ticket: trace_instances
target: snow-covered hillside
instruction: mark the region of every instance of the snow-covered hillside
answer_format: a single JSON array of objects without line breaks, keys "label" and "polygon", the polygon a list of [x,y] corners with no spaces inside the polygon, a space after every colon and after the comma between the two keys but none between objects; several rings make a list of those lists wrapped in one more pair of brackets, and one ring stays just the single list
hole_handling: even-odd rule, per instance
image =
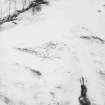
[{"label": "snow-covered hillside", "polygon": [[[22,13],[17,17],[22,21],[18,21],[15,25],[9,22],[7,22],[1,25],[0,40],[0,105],[80,105],[78,104],[84,105],[83,101],[88,103],[86,105],[90,104],[104,105],[105,101],[104,98],[105,90],[104,92],[105,86],[105,82],[104,84],[105,78],[104,74],[105,72],[104,68],[105,66],[105,45],[104,26],[103,22],[104,14],[97,14],[97,2],[94,0],[93,1],[87,0],[86,1],[82,0],[77,1],[75,0],[68,0],[65,2],[64,0],[58,1],[54,0],[54,2],[49,2],[49,6],[42,6],[42,11],[38,12],[33,16],[31,14],[29,10]],[[84,87],[81,91],[82,84],[87,87],[87,92]],[[80,78],[84,77],[85,83],[80,81]],[[81,102],[79,97],[82,97]],[[86,100],[88,98],[89,102]]]}]

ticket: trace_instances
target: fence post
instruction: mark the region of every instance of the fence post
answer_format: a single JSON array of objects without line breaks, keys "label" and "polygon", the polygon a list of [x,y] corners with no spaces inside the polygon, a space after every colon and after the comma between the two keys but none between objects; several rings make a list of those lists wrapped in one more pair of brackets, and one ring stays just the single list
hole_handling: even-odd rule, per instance
[{"label": "fence post", "polygon": [[0,19],[2,19],[2,6],[0,9]]},{"label": "fence post", "polygon": [[9,17],[10,15],[11,10],[10,12],[11,9],[11,0],[9,0]]},{"label": "fence post", "polygon": [[17,8],[16,9],[16,5],[17,1],[15,0],[15,12]]}]

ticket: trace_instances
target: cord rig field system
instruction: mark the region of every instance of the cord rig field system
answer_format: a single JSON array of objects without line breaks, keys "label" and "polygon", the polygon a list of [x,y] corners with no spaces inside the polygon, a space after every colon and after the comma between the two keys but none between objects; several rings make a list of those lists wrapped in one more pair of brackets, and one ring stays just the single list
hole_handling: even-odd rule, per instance
[{"label": "cord rig field system", "polygon": [[14,21],[18,20],[18,16],[23,13],[31,9],[33,13],[34,12],[36,11],[34,10],[39,11],[41,10],[41,5],[48,5],[49,4],[48,1],[42,0],[21,0],[22,6],[22,8],[21,9],[17,9],[17,4],[18,6],[17,0],[14,0],[14,5],[14,12],[11,13],[11,10],[12,8],[11,7],[13,0],[9,0],[5,3],[8,3],[8,9],[7,14],[8,15],[4,16],[2,11],[3,9],[4,8],[0,7],[0,25],[1,25],[7,22],[11,22],[15,24],[18,24]]}]

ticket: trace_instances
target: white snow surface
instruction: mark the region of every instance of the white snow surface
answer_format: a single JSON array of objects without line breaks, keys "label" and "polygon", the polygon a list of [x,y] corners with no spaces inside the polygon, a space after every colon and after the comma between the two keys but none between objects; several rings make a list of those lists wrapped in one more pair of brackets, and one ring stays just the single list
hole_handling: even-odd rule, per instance
[{"label": "white snow surface", "polygon": [[[100,37],[105,38],[104,36],[105,32],[104,28],[104,24],[102,24],[104,21],[104,14],[100,16],[96,11],[97,7],[94,3],[89,0],[67,0],[66,2],[63,0],[62,1],[58,0],[57,2],[55,1],[48,7],[43,9],[40,13],[36,14],[34,21],[30,23],[26,23],[27,21],[27,11],[25,15],[26,17],[17,25],[13,28],[5,30],[0,32],[0,67],[2,68],[0,71],[1,78],[1,82],[2,86],[0,91],[5,93],[16,102],[20,102],[20,100],[27,103],[26,105],[40,104],[38,99],[40,99],[43,103],[50,100],[49,91],[57,91],[57,97],[60,100],[64,99],[65,105],[67,105],[69,99],[72,102],[79,93],[78,93],[76,88],[79,86],[77,82],[80,75],[78,74],[81,70],[87,78],[92,81],[90,89],[93,85],[97,86],[98,82],[93,82],[98,80],[95,74],[98,68],[104,68],[101,64],[104,63],[104,59],[105,55],[104,53],[105,49],[104,50],[105,45],[101,45],[94,42],[90,44],[90,41],[85,41],[79,38],[82,35],[86,35],[90,36],[92,34],[98,35]],[[48,60],[42,61],[35,56],[16,51],[16,47],[31,47],[33,48],[49,41],[56,41],[65,43],[67,46],[61,54],[62,58],[61,60]],[[44,76],[42,79],[34,78],[24,66],[33,67],[31,68],[36,68],[41,71]],[[54,87],[62,84],[63,90],[58,91]],[[85,27],[90,31],[85,31],[82,33],[81,27]],[[9,26],[7,23],[4,27]],[[66,74],[69,72],[71,74]],[[99,88],[101,87],[96,87]],[[18,104],[21,105],[23,104]]]}]

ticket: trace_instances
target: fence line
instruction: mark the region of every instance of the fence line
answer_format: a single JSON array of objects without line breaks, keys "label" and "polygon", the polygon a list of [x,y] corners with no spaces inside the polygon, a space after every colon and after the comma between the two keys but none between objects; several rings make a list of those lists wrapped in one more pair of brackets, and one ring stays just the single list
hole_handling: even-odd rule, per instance
[{"label": "fence line", "polygon": [[[8,10],[9,14],[8,12],[7,16],[3,16],[2,7],[1,10],[1,16],[0,17],[3,17],[1,18],[0,19],[0,25],[1,25],[6,22],[11,22],[15,24],[17,23],[15,21],[19,19],[16,17],[20,16],[18,15],[24,12],[29,10],[29,9],[33,10],[33,8],[36,8],[37,11],[37,7],[40,7],[41,4],[44,4],[48,5],[48,2],[47,2],[43,0],[31,0],[33,1],[29,0],[28,1],[28,6],[26,6],[27,2],[26,1],[28,0],[25,0],[25,3],[23,3],[23,0],[22,1],[22,5],[23,5],[22,9],[17,9],[17,4],[15,0],[15,5],[14,3],[15,6],[15,8],[12,14],[11,11],[11,7],[12,9],[11,4],[12,6],[11,2],[12,4],[11,0],[9,0],[8,2],[9,6],[8,4]],[[32,13],[35,12],[35,11],[32,11]],[[39,11],[39,10],[38,9],[38,11]]]},{"label": "fence line", "polygon": [[[21,4],[20,5],[19,0],[13,0],[15,1],[11,0],[7,0],[9,1],[5,4],[5,3],[1,5],[4,5],[4,8],[7,4],[7,10],[6,10],[2,7],[0,7],[0,19],[1,19],[6,16],[2,14],[7,14],[9,17],[12,13],[12,11],[16,12],[17,11],[25,8],[25,6],[30,5],[31,2],[35,0],[21,0]],[[22,8],[19,9],[18,7],[20,7],[18,6],[22,5]]]}]

